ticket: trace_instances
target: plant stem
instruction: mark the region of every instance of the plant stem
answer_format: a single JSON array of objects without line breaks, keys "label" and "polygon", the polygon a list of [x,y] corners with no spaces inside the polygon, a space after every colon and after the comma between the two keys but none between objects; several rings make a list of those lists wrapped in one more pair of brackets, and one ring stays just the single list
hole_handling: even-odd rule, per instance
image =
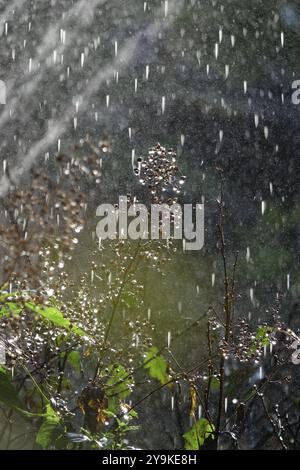
[{"label": "plant stem", "polygon": [[[133,265],[140,251],[141,243],[141,239],[139,239],[136,249],[127,267],[124,272],[123,278],[116,298],[113,302],[112,311],[109,322],[106,329],[103,342],[102,350],[105,350],[107,342],[111,329],[117,310],[119,304],[130,272]],[[99,372],[100,367],[102,360],[102,355],[101,353],[98,359],[92,382],[95,383],[97,377]]]}]

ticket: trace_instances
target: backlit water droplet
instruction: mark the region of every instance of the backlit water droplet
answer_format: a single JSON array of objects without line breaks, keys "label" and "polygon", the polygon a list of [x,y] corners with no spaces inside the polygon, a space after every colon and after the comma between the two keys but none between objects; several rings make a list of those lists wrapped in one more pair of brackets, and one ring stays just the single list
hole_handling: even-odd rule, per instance
[{"label": "backlit water droplet", "polygon": [[167,347],[170,348],[171,338],[171,332],[169,331],[167,335]]},{"label": "backlit water droplet", "polygon": [[161,106],[162,114],[166,113],[165,112],[166,104],[166,98],[164,95],[162,98],[162,102]]}]

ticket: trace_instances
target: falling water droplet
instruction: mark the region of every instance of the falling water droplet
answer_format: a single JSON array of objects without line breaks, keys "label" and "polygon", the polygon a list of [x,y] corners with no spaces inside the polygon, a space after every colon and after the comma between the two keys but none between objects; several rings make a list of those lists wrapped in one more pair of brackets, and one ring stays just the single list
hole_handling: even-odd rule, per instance
[{"label": "falling water droplet", "polygon": [[263,368],[261,365],[259,368],[259,379],[262,380],[264,375]]},{"label": "falling water droplet", "polygon": [[168,331],[167,338],[167,347],[170,348],[171,338],[171,333],[172,332]]},{"label": "falling water droplet", "polygon": [[219,53],[219,44],[217,43],[215,43],[215,50],[214,55],[215,53],[215,58],[218,59]]},{"label": "falling water droplet", "polygon": [[167,17],[168,11],[168,0],[165,0],[164,5],[164,16]]},{"label": "falling water droplet", "polygon": [[60,39],[62,44],[65,44],[66,38],[66,31],[62,29],[60,31]]},{"label": "falling water droplet", "polygon": [[264,135],[265,139],[268,139],[269,134],[269,130],[267,126],[264,126]]},{"label": "falling water droplet", "polygon": [[223,32],[222,28],[219,28],[219,43],[221,43],[223,38]]},{"label": "falling water droplet", "polygon": [[171,411],[174,411],[174,402],[175,404],[174,396],[171,396]]},{"label": "falling water droplet", "polygon": [[227,63],[225,66],[225,78],[227,79],[229,75],[229,66]]},{"label": "falling water droplet", "polygon": [[166,102],[166,98],[164,95],[162,98],[162,104],[161,106],[162,110],[162,114],[166,113],[165,112]]},{"label": "falling water droplet", "polygon": [[273,192],[273,185],[271,181],[269,184],[270,193],[272,196]]}]

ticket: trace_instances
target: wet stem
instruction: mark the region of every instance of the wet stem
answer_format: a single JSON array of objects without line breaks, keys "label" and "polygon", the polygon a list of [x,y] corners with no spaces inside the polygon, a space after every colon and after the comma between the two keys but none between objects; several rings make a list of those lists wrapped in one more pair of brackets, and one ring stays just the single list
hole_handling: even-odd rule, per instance
[{"label": "wet stem", "polygon": [[208,383],[207,387],[205,391],[205,409],[208,410],[209,406],[210,393],[212,380],[213,376],[213,363],[211,357],[212,359],[212,347],[211,328],[211,324],[209,320],[207,323],[207,341],[209,358],[208,367]]},{"label": "wet stem", "polygon": [[63,356],[63,358],[60,358],[59,356],[59,362],[58,366],[59,370],[59,376],[57,386],[57,393],[60,393],[62,389],[64,374],[68,358],[70,351],[66,351]]},{"label": "wet stem", "polygon": [[[215,434],[218,443],[220,435],[220,429],[222,421],[224,408],[224,390],[225,368],[225,360],[226,352],[223,348],[229,351],[230,329],[231,325],[232,307],[231,301],[234,296],[233,294],[234,288],[234,272],[232,277],[231,288],[229,283],[226,253],[225,237],[224,232],[224,213],[223,208],[224,204],[223,199],[223,182],[221,179],[221,195],[219,203],[219,221],[218,228],[221,246],[221,255],[223,263],[224,281],[224,303],[223,307],[224,317],[224,340],[220,353],[221,355],[219,368],[220,386]],[[235,272],[236,261],[235,260],[234,271]],[[207,395],[209,397],[209,389]],[[208,340],[210,338],[208,333]]]},{"label": "wet stem", "polygon": [[273,429],[273,433],[275,437],[276,437],[278,441],[280,446],[281,446],[282,450],[287,450],[287,448],[285,444],[275,421],[271,415],[270,414],[266,405],[263,395],[260,393],[257,394],[260,400],[266,416],[269,422]]},{"label": "wet stem", "polygon": [[[116,298],[113,302],[112,306],[112,310],[109,322],[106,329],[103,342],[102,348],[102,352],[106,350],[107,343],[109,336],[113,323],[118,307],[122,297],[123,292],[127,282],[128,277],[137,258],[140,252],[141,244],[141,239],[138,239],[137,247],[133,255],[124,272],[120,287]],[[100,353],[95,370],[92,383],[95,383],[100,369],[103,358],[103,354]]]}]

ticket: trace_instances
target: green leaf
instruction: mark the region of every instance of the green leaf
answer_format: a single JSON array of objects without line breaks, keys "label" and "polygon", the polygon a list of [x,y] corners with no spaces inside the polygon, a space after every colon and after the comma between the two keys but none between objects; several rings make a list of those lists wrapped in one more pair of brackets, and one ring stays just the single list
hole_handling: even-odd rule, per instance
[{"label": "green leaf", "polygon": [[12,383],[8,373],[0,366],[0,401],[10,408],[13,408],[19,411],[25,411],[22,403],[19,398],[16,390]]},{"label": "green leaf", "polygon": [[7,301],[1,305],[0,308],[0,317],[11,315],[18,315],[21,313],[22,309],[22,308],[18,303],[14,302],[7,302]]},{"label": "green leaf", "polygon": [[50,405],[46,405],[46,410],[45,419],[38,432],[36,438],[36,443],[40,445],[44,449],[48,448],[55,445],[56,440],[61,436],[63,432],[63,428],[60,421],[60,418]]},{"label": "green leaf", "polygon": [[133,418],[138,418],[138,413],[133,409],[132,408],[129,412],[129,415]]},{"label": "green leaf", "polygon": [[116,412],[121,400],[123,400],[128,397],[131,393],[134,382],[133,378],[129,374],[121,364],[110,366],[108,370],[109,379],[106,384],[106,395],[108,399],[108,410],[112,412]]},{"label": "green leaf", "polygon": [[262,348],[269,345],[271,341],[270,334],[273,331],[271,327],[265,326],[260,326],[257,331],[254,342],[251,347],[250,350],[250,354],[255,354],[255,353],[258,348]]},{"label": "green leaf", "polygon": [[83,330],[66,318],[62,312],[55,306],[46,306],[29,299],[28,291],[24,294],[22,291],[13,293],[1,292],[0,299],[0,317],[12,314],[19,315],[25,307],[49,321],[55,325],[71,331],[80,336],[85,336],[86,334]]},{"label": "green leaf", "polygon": [[1,291],[0,298],[0,317],[4,316],[13,315],[19,315],[21,312],[23,307],[18,300],[19,299],[14,300],[17,294],[15,293],[10,293]]},{"label": "green leaf", "polygon": [[19,412],[27,417],[37,417],[42,415],[38,413],[34,413],[30,412],[25,409],[23,404],[19,398],[16,390],[11,381],[9,374],[0,366],[0,402],[13,409]]},{"label": "green leaf", "polygon": [[262,346],[266,346],[270,344],[270,337],[269,335],[271,331],[272,333],[272,328],[265,326],[261,326],[257,331],[256,338],[255,338],[259,345]]},{"label": "green leaf", "polygon": [[79,351],[73,351],[69,353],[68,357],[68,361],[76,372],[80,373],[81,371],[81,356]]},{"label": "green leaf", "polygon": [[144,363],[144,368],[148,370],[149,375],[153,378],[159,380],[162,385],[166,384],[170,381],[171,377],[168,372],[168,365],[164,358],[159,354],[159,350],[155,347],[151,347],[147,353]]},{"label": "green leaf", "polygon": [[211,426],[209,422],[204,418],[202,418],[196,422],[189,431],[184,434],[183,436],[185,444],[185,450],[199,450],[204,443],[206,439],[210,438],[214,439],[213,432],[214,434],[214,426]]},{"label": "green leaf", "polygon": [[31,310],[35,313],[40,315],[51,322],[55,325],[70,330],[74,333],[80,336],[84,336],[85,332],[80,328],[70,322],[70,320],[66,319],[61,311],[55,307],[50,307],[36,304],[32,302],[25,302],[25,306]]},{"label": "green leaf", "polygon": [[211,389],[212,391],[216,391],[219,390],[220,386],[220,381],[216,377],[212,377],[211,380]]}]

